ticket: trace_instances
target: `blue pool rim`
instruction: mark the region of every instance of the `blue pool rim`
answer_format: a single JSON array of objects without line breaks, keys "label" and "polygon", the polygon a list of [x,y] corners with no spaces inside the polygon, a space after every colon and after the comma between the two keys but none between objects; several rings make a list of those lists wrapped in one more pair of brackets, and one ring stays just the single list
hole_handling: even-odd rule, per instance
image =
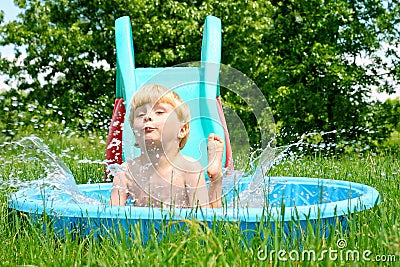
[{"label": "blue pool rim", "polygon": [[[261,208],[250,208],[226,207],[210,209],[200,208],[161,208],[126,206],[104,206],[84,204],[56,202],[41,199],[38,195],[37,190],[33,193],[29,191],[18,191],[10,195],[9,202],[9,208],[26,213],[39,215],[45,212],[49,215],[53,216],[59,220],[68,220],[72,218],[85,218],[95,220],[130,220],[134,221],[143,220],[151,220],[158,221],[167,218],[174,221],[178,221],[189,218],[199,219],[199,220],[211,222],[215,220],[231,221],[233,222],[238,221],[250,223],[258,223],[266,214],[269,220],[277,222],[282,221],[286,222],[296,220],[304,221],[307,220],[330,219],[352,213],[358,211],[368,210],[378,204],[381,200],[378,192],[375,188],[362,184],[348,181],[317,178],[297,177],[269,177],[280,183],[292,185],[315,186],[315,185],[333,187],[337,190],[346,190],[351,189],[355,196],[344,200],[327,203],[286,207],[274,206],[276,207],[269,206]],[[85,193],[94,193],[111,190],[112,183],[96,183],[94,184],[84,184],[78,185],[79,189]]]}]

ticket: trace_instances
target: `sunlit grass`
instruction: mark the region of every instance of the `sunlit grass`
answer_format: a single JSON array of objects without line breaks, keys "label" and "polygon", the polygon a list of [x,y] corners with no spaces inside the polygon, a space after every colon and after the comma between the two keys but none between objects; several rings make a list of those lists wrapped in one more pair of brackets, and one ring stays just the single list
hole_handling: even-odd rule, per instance
[{"label": "sunlit grass", "polygon": [[[289,265],[293,266],[304,265],[334,266],[351,264],[355,261],[331,260],[327,256],[322,260],[313,262],[307,261],[280,261],[275,253],[272,263],[262,258],[266,250],[280,250],[291,251],[314,250],[318,256],[325,250],[337,250],[337,240],[344,239],[347,243],[346,250],[356,250],[361,253],[367,250],[372,252],[371,257],[378,255],[396,255],[397,265],[400,261],[400,160],[398,152],[375,154],[371,152],[327,157],[322,153],[285,161],[272,168],[269,174],[275,176],[318,177],[322,178],[346,180],[366,184],[376,188],[380,193],[383,200],[377,207],[363,212],[348,215],[349,231],[332,228],[332,235],[325,237],[310,229],[303,231],[297,236],[289,236],[278,223],[274,230],[268,222],[253,231],[253,238],[249,241],[248,232],[241,231],[239,222],[225,222],[215,221],[208,227],[204,222],[193,220],[185,220],[185,226],[177,231],[176,225],[165,222],[162,239],[150,228],[147,238],[142,235],[139,224],[131,226],[127,238],[120,238],[125,235],[124,228],[120,228],[120,236],[111,229],[106,235],[93,232],[84,237],[76,238],[76,233],[71,232],[60,238],[49,227],[45,227],[46,217],[34,222],[27,220],[25,216],[8,209],[6,194],[9,188],[3,188],[0,200],[0,240],[4,248],[0,254],[0,262],[4,265],[12,266],[21,265],[79,266],[83,265],[106,266],[126,265],[137,266],[228,266]],[[97,137],[82,137],[60,133],[50,135],[43,133],[41,137],[54,153],[60,156],[71,169],[78,183],[99,182],[103,179],[103,167],[100,163],[104,156],[104,139]],[[13,167],[9,165],[1,165],[0,170],[2,180],[7,179]],[[26,166],[20,163],[24,173],[34,176],[36,166]],[[386,265],[383,263],[362,261],[361,265]],[[12,153],[2,154],[3,160],[17,156]]]}]

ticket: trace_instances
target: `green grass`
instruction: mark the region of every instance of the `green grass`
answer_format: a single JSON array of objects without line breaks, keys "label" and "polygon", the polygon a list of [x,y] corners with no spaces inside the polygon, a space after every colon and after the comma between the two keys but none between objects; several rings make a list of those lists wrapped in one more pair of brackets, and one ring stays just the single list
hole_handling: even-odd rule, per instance
[{"label": "green grass", "polygon": [[[287,236],[279,224],[273,230],[268,223],[255,231],[255,237],[249,242],[237,223],[215,221],[213,226],[208,227],[202,222],[187,219],[183,231],[174,231],[173,225],[166,225],[161,241],[151,230],[147,243],[143,244],[138,226],[131,226],[130,232],[137,235],[122,240],[112,231],[107,235],[94,237],[94,232],[85,237],[75,238],[74,233],[67,233],[64,238],[59,239],[50,228],[43,229],[46,217],[34,223],[8,209],[6,193],[11,189],[7,186],[3,187],[0,199],[0,241],[2,249],[0,253],[0,265],[10,266],[23,265],[50,266],[224,266],[338,266],[356,265],[361,266],[400,266],[400,160],[398,152],[375,154],[368,152],[362,155],[356,154],[328,157],[321,155],[306,157],[280,164],[271,170],[270,175],[317,177],[352,181],[366,184],[375,187],[381,194],[383,201],[375,208],[348,216],[350,230],[346,234],[337,229],[328,238],[322,237],[311,229],[306,229],[298,236]],[[99,138],[66,137],[57,133],[49,135],[45,134],[40,136],[55,154],[59,155],[71,169],[78,183],[97,182],[102,180],[103,166],[93,161],[103,159],[105,145],[101,143]],[[312,262],[306,261],[278,261],[276,253],[273,262],[260,260],[265,248],[278,250],[295,251],[313,250],[318,256],[325,250],[338,250],[337,242],[341,238],[347,242],[346,250],[371,251],[371,259],[378,255],[385,256],[396,255],[396,262],[364,262],[330,260],[327,254],[324,260]],[[8,179],[12,171],[12,166],[1,163],[0,172],[2,180]],[[25,168],[24,172],[34,177],[35,173],[34,166],[19,165]],[[14,158],[17,152],[1,153],[3,161]],[[90,163],[81,162],[86,158]]]}]

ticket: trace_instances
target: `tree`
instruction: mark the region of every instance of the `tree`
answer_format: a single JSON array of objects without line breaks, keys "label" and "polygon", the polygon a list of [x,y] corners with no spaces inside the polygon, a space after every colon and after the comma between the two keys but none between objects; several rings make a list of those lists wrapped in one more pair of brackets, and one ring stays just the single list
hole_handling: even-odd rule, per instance
[{"label": "tree", "polygon": [[[356,1],[284,0],[264,3],[264,8],[260,9],[256,1],[247,1],[249,13],[241,12],[238,19],[228,18],[234,24],[227,29],[236,29],[231,36],[225,36],[224,42],[228,39],[239,44],[247,44],[241,48],[231,49],[230,56],[232,65],[241,69],[251,77],[261,87],[274,111],[279,130],[282,134],[279,139],[284,143],[299,139],[298,134],[316,131],[334,131],[338,133],[324,136],[325,141],[335,143],[340,140],[344,142],[363,139],[372,140],[381,137],[382,131],[376,131],[380,124],[371,118],[371,87],[377,87],[379,91],[393,92],[393,86],[398,86],[396,74],[396,62],[399,58],[399,6],[393,1],[370,1],[366,0]],[[233,11],[239,4],[228,4]],[[361,58],[370,58],[361,65]],[[257,10],[250,9],[257,5]],[[230,43],[229,48],[236,46]]]},{"label": "tree", "polygon": [[[59,112],[50,114],[71,124],[79,125],[84,128],[97,127],[110,117],[112,110],[111,105],[115,89],[115,53],[114,22],[119,16],[130,15],[133,24],[137,66],[163,66],[174,65],[178,62],[200,60],[201,38],[201,30],[206,14],[198,10],[196,3],[190,5],[185,2],[171,1],[145,1],[139,0],[97,1],[73,0],[69,1],[59,0],[18,0],[14,1],[23,11],[17,20],[1,26],[0,45],[14,44],[16,57],[12,62],[2,58],[0,64],[0,73],[6,74],[19,81],[17,91],[30,93],[28,98],[26,94],[19,95],[23,102],[31,100],[38,102],[39,106],[53,105],[59,107]],[[93,120],[93,115],[98,116]]]},{"label": "tree", "polygon": [[[17,46],[17,57],[26,51],[27,57],[10,62],[1,59],[0,71],[20,80],[18,91],[29,90],[29,99],[35,99],[41,105],[51,103],[60,107],[61,119],[83,123],[107,101],[106,110],[102,111],[100,121],[109,118],[114,91],[115,58],[114,49],[114,20],[126,14],[132,18],[136,62],[138,66],[168,66],[200,59],[202,25],[206,16],[212,14],[221,18],[223,27],[223,43],[222,62],[245,73],[261,88],[273,110],[281,136],[280,142],[285,143],[295,140],[299,134],[314,131],[336,131],[337,135],[325,135],[326,141],[335,142],[379,138],[383,133],[375,130],[379,123],[371,119],[371,107],[373,103],[369,99],[372,87],[391,93],[400,79],[397,62],[400,58],[399,50],[400,8],[397,1],[355,0],[325,1],[321,0],[223,1],[210,0],[200,1],[166,0],[162,1],[124,0],[108,1],[68,0],[17,0],[16,4],[24,10],[17,21],[1,26],[0,45],[13,44]],[[240,113],[249,132],[256,131],[257,126],[252,118],[251,110],[245,108],[243,101],[225,91],[221,91],[225,100]],[[102,104],[94,103],[88,108],[88,103],[103,96]],[[369,58],[364,63],[359,62],[363,58]]]},{"label": "tree", "polygon": [[397,132],[400,133],[400,97],[395,99],[388,99],[384,102],[379,102],[373,107],[374,118],[381,127],[381,131],[385,131],[385,134],[389,134],[393,132]]}]

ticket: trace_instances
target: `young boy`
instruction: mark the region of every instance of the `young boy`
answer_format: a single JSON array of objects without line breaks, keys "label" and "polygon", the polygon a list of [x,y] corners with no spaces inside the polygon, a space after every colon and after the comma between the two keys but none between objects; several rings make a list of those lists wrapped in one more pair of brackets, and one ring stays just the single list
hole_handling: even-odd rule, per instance
[{"label": "young boy", "polygon": [[222,138],[214,134],[210,134],[208,138],[208,160],[207,173],[211,182],[208,191],[207,189],[203,169],[199,162],[180,153],[187,141],[189,133],[190,109],[176,93],[159,85],[152,84],[140,88],[132,99],[130,105],[129,123],[133,130],[136,141],[135,145],[141,149],[141,155],[122,164],[122,169],[118,171],[114,177],[110,205],[125,205],[129,195],[135,206],[152,206],[159,207],[164,206],[187,207],[217,207],[221,206],[222,182],[222,161],[224,144]]}]

